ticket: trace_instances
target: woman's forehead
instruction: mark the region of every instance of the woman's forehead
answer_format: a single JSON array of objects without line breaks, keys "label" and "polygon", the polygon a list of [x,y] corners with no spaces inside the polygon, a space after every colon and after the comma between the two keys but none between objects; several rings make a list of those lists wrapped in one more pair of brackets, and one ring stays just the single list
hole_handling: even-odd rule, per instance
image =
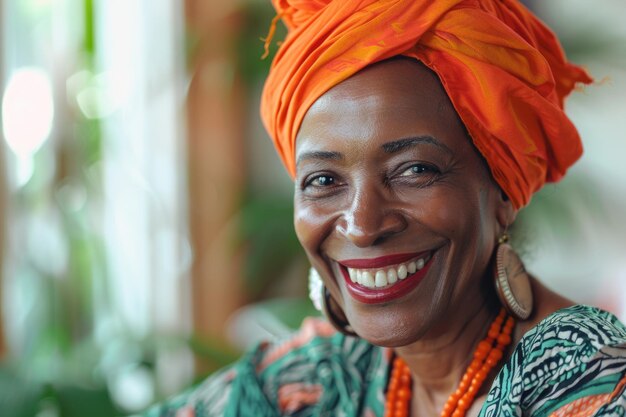
[{"label": "woman's forehead", "polygon": [[413,134],[440,135],[449,135],[451,129],[464,134],[464,129],[438,78],[428,69],[417,61],[404,59],[396,59],[376,64],[363,70],[326,92],[309,108],[302,122],[296,142],[296,154],[303,143],[328,136],[338,139],[366,138],[383,134],[387,140],[398,139]]},{"label": "woman's forehead", "polygon": [[374,96],[383,97],[389,96],[391,101],[402,93],[406,93],[406,97],[418,98],[422,96],[433,100],[450,102],[438,78],[432,71],[417,60],[406,58],[395,58],[371,65],[358,72],[335,86],[317,99],[311,107],[325,105],[332,101],[370,98]]}]

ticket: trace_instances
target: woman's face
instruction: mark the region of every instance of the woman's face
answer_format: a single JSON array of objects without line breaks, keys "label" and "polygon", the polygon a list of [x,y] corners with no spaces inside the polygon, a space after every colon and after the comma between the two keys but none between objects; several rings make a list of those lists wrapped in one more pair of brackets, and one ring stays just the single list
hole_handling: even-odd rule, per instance
[{"label": "woman's face", "polygon": [[398,347],[445,332],[451,321],[464,321],[485,301],[485,292],[480,283],[487,274],[491,255],[498,237],[512,220],[513,210],[491,178],[483,161],[473,146],[437,77],[419,62],[404,59],[396,59],[371,66],[331,89],[317,100],[304,117],[296,142],[295,226],[298,237],[314,267],[318,270],[331,294],[343,309],[350,324],[360,336],[378,345]]}]

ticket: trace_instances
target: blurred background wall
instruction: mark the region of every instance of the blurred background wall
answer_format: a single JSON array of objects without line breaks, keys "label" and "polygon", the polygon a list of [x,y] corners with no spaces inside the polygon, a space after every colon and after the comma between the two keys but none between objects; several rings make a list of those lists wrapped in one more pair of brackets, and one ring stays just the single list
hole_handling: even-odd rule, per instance
[{"label": "blurred background wall", "polygon": [[[0,87],[2,112],[0,122],[0,230],[3,236],[0,296],[0,415],[13,417],[48,416],[126,416],[178,391],[236,358],[239,352],[259,338],[281,337],[313,310],[306,298],[307,266],[292,229],[291,185],[258,119],[259,94],[271,60],[261,60],[262,42],[274,13],[268,2],[255,0],[226,2],[213,0],[0,0]],[[567,107],[583,137],[587,153],[562,183],[546,186],[522,213],[514,236],[530,269],[548,285],[579,302],[599,305],[626,319],[626,192],[626,126],[626,29],[620,20],[626,11],[622,0],[605,0],[591,11],[583,0],[558,0],[527,3],[558,32],[571,59],[586,66],[599,82],[572,96]],[[280,25],[271,49],[285,34]]]}]

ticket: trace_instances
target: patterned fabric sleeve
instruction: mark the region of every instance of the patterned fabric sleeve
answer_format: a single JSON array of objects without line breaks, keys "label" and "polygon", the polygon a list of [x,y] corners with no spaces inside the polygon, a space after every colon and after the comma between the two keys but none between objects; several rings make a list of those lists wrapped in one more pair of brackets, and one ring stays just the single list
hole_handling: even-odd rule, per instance
[{"label": "patterned fabric sleeve", "polygon": [[[247,368],[236,378],[242,385],[234,386],[225,416],[287,416],[300,417],[343,416],[349,417],[382,415],[383,400],[379,394],[386,383],[387,364],[380,349],[360,339],[348,337],[337,333],[327,322],[316,319],[310,319],[305,322],[297,335],[291,339],[280,344],[269,346],[258,360],[241,362]],[[262,393],[263,401],[259,400],[258,392]],[[237,400],[232,395],[238,395]]]},{"label": "patterned fabric sleeve", "polygon": [[480,417],[502,416],[563,417],[605,417],[626,415],[626,400],[624,392],[626,385],[626,329],[613,315],[592,307],[576,306],[552,314],[524,336],[514,352],[511,359],[503,368],[488,395]]},{"label": "patterned fabric sleeve", "polygon": [[193,390],[147,412],[143,417],[233,417],[244,416],[267,417],[282,416],[305,417],[342,415],[348,417],[381,415],[383,403],[382,391],[386,383],[388,363],[381,350],[359,339],[347,337],[337,333],[327,322],[317,319],[306,319],[297,335],[281,343],[274,344],[262,343],[229,368],[210,378]]},{"label": "patterned fabric sleeve", "polygon": [[593,394],[584,396],[573,401],[561,407],[550,414],[550,417],[599,417],[624,416],[626,408],[626,394],[624,389],[626,388],[626,377],[624,377],[616,386],[613,392],[602,394]]},{"label": "patterned fabric sleeve", "polygon": [[213,375],[196,388],[185,393],[177,396],[164,403],[151,408],[141,417],[211,417],[224,416],[225,409],[229,399],[235,377],[235,372],[234,367],[229,367]]}]

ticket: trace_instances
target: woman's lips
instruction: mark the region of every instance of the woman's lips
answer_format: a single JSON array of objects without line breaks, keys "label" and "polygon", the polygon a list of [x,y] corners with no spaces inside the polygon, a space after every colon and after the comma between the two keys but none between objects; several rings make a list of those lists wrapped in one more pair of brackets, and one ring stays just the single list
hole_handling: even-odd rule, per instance
[{"label": "woman's lips", "polygon": [[372,259],[346,260],[338,262],[342,274],[346,282],[348,290],[352,297],[363,303],[369,304],[384,303],[400,297],[414,289],[421,281],[428,271],[431,264],[433,252],[429,251],[418,253],[393,255]]}]

